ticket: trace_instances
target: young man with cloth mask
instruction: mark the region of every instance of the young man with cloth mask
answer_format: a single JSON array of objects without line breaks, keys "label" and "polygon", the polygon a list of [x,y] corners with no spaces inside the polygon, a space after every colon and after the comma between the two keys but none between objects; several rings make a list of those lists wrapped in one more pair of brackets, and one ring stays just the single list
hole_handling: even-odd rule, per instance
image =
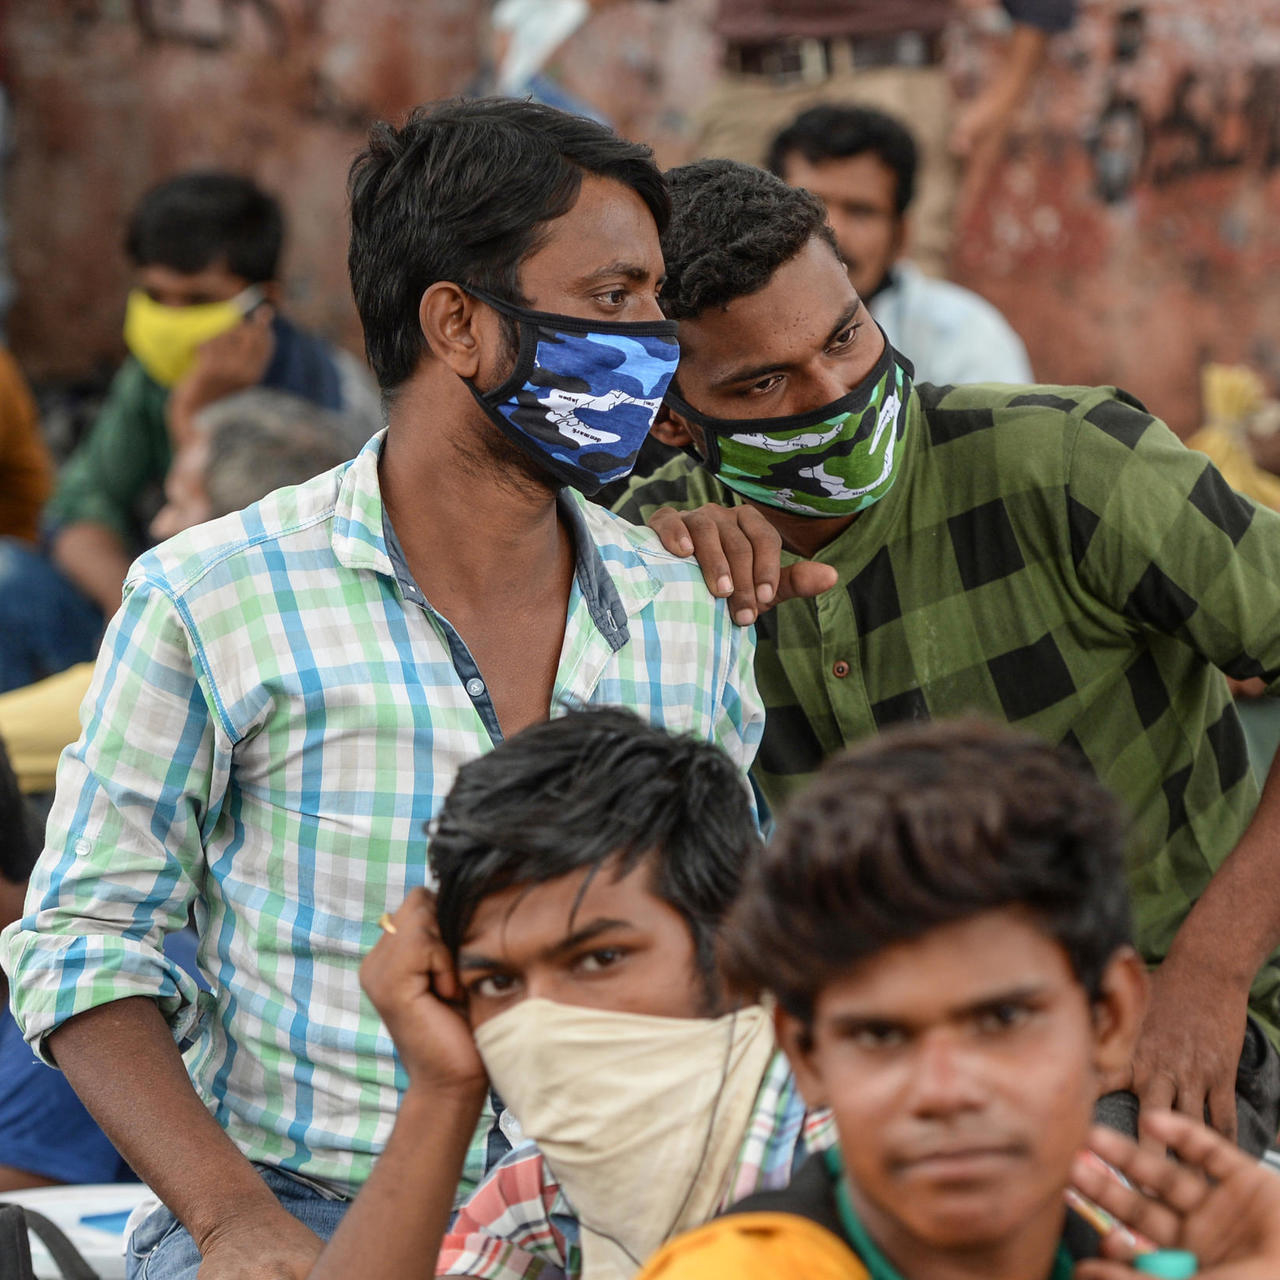
[{"label": "young man with cloth mask", "polygon": [[[433,830],[429,858],[438,883],[435,902],[421,889],[411,893],[362,967],[361,981],[394,1038],[410,1082],[386,1148],[311,1279],[393,1280],[449,1274],[503,1280],[536,1275],[545,1280],[624,1280],[665,1240],[755,1190],[786,1186],[795,1165],[833,1139],[830,1115],[805,1110],[763,1007],[735,996],[719,975],[717,936],[759,842],[744,781],[721,751],[689,736],[672,736],[619,709],[597,708],[531,727],[461,769]],[[490,1174],[450,1223],[455,1184],[489,1083],[500,1093],[526,1138]]]},{"label": "young man with cloth mask", "polygon": [[788,1188],[751,1196],[719,1220],[669,1244],[641,1273],[648,1280],[1070,1280],[1083,1260],[1098,1257],[1099,1238],[1066,1197],[1074,1166],[1089,1143],[1094,1102],[1128,1060],[1142,1016],[1147,979],[1132,945],[1124,880],[1125,825],[1114,801],[1075,757],[1005,727],[971,722],[900,727],[832,759],[782,819],[773,841],[751,868],[721,936],[726,966],[746,987],[773,993],[777,1031],[806,1100],[831,1107],[839,1144],[809,1158]]},{"label": "young man with cloth mask", "polygon": [[1146,980],[1132,946],[1124,882],[1124,824],[1113,800],[1073,755],[998,726],[973,722],[899,727],[828,762],[752,867],[721,933],[726,971],[775,995],[777,1030],[806,1098],[830,1104],[840,1142],[807,1160],[787,1189],[750,1196],[712,1223],[678,1238],[652,1259],[639,1280],[1134,1280],[1141,1275],[1219,1280],[1274,1280],[1280,1273],[1280,1178],[1197,1120],[1165,1110],[1145,1117],[1154,1145],[1140,1147],[1108,1128],[1090,1126],[1091,1101],[1124,1062],[1139,1028]]},{"label": "young man with cloth mask", "polygon": [[[673,171],[664,309],[680,322],[682,362],[658,437],[692,452],[635,486],[617,509],[662,529],[669,550],[699,554],[709,585],[733,577],[735,615],[751,621],[762,599],[839,584],[813,600],[792,598],[759,619],[757,673],[769,715],[753,778],[777,811],[830,753],[899,721],[981,712],[1077,750],[1125,805],[1136,827],[1129,868],[1139,950],[1154,970],[1153,994],[1124,1089],[1102,1102],[1102,1116],[1131,1131],[1139,1105],[1177,1106],[1259,1152],[1274,1140],[1280,1120],[1280,957],[1280,883],[1273,871],[1280,826],[1280,781],[1274,775],[1260,803],[1225,677],[1261,676],[1280,692],[1279,516],[1237,496],[1202,455],[1189,452],[1130,397],[1111,388],[913,386],[911,364],[888,345],[852,288],[816,198],[752,167],[709,160]],[[778,578],[779,542],[788,566]]]},{"label": "young man with cloth mask", "polygon": [[[649,152],[594,123],[534,104],[491,100],[421,108],[401,129],[380,123],[351,171],[351,277],[370,358],[389,405],[389,425],[349,464],[166,542],[135,564],[86,701],[82,739],[62,757],[45,850],[32,879],[26,916],[2,938],[18,1021],[31,1046],[63,1069],[95,1118],[165,1204],[133,1232],[131,1272],[156,1280],[274,1280],[305,1275],[390,1131],[403,1083],[388,1035],[360,996],[355,970],[378,936],[377,919],[427,879],[425,830],[461,766],[523,727],[578,704],[626,705],[652,723],[717,743],[745,773],[761,733],[750,636],[736,628],[691,565],[573,491],[625,474],[656,413],[677,359],[673,326],[657,308],[668,195]],[[157,942],[194,908],[211,995],[203,997],[165,962]],[[471,1185],[506,1141],[482,1133],[463,1175]]]},{"label": "young man with cloth mask", "polygon": [[129,355],[117,373],[92,427],[66,463],[43,517],[49,555],[2,542],[0,551],[0,692],[94,658],[104,622],[119,608],[122,584],[132,558],[155,541],[147,534],[173,455],[193,435],[193,417],[203,407],[252,386],[284,391],[363,422],[362,441],[380,426],[378,398],[368,371],[354,356],[297,327],[281,312],[278,274],[285,230],[278,202],[245,176],[221,171],[194,171],[172,177],[145,193],[130,218],[124,243],[135,277],[124,309],[124,338]]}]

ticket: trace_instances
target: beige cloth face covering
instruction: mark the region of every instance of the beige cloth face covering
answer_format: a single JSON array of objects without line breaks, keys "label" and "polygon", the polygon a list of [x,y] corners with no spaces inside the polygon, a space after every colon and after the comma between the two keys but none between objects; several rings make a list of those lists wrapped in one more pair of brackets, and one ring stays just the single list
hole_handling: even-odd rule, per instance
[{"label": "beige cloth face covering", "polygon": [[579,1219],[584,1280],[630,1280],[651,1254],[673,1234],[708,1221],[727,1192],[761,1081],[775,1048],[771,1018],[758,1004],[714,1019],[669,1018],[567,1006],[540,998],[526,1000],[478,1027],[474,1037],[494,1087],[527,1136],[538,1145]]}]

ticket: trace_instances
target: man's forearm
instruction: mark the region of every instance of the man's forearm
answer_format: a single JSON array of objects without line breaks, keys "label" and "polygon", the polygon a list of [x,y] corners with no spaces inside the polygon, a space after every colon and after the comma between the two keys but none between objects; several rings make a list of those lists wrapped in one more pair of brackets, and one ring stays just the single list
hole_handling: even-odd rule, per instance
[{"label": "man's forearm", "polygon": [[62,572],[110,618],[120,606],[123,582],[130,563],[128,552],[118,535],[107,526],[88,521],[80,521],[68,525],[59,530],[52,543],[52,557]]},{"label": "man's forearm", "polygon": [[175,1042],[156,1004],[148,998],[135,997],[103,1005],[73,1017],[48,1036],[48,1049],[96,1121],[139,1176],[157,1193],[201,1247],[215,1227],[222,1231],[233,1221],[255,1221],[284,1212],[252,1166],[208,1112],[193,1088]]},{"label": "man's forearm", "polygon": [[1253,818],[1234,850],[1219,868],[1177,933],[1169,954],[1194,963],[1208,977],[1246,989],[1267,958],[1280,943],[1280,879],[1276,873],[1280,847],[1280,753],[1271,765],[1262,795]]},{"label": "man's forearm", "polygon": [[465,1156],[479,1117],[484,1093],[466,1099],[412,1088],[405,1095],[392,1133],[369,1178],[315,1266],[308,1280],[343,1280],[358,1275],[364,1280],[429,1280],[436,1275],[436,1261],[445,1234]]},{"label": "man's forearm", "polygon": [[1044,57],[1048,41],[1046,32],[1036,27],[1020,23],[1015,25],[991,85],[991,91],[1008,112],[1021,104]]}]

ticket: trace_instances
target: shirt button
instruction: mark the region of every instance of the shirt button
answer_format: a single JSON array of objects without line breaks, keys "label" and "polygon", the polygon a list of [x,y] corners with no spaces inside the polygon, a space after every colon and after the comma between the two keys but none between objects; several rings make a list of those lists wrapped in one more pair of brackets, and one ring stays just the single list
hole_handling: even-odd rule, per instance
[{"label": "shirt button", "polygon": [[473,677],[466,682],[465,688],[467,693],[473,698],[479,698],[485,691],[485,686],[483,681],[477,677]]},{"label": "shirt button", "polygon": [[92,852],[92,846],[90,841],[86,838],[82,837],[75,842],[74,849],[77,856],[86,857]]},{"label": "shirt button", "polygon": [[849,663],[844,660],[837,660],[833,665],[832,672],[838,678],[844,678],[849,674],[850,668]]}]

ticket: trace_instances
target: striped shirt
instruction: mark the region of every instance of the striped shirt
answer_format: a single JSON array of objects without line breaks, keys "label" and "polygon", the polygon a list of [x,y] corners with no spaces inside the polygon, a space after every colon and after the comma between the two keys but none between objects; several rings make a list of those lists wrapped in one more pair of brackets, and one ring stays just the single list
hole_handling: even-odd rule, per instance
[{"label": "striped shirt", "polygon": [[[436,1275],[461,1275],[487,1280],[518,1280],[533,1276],[541,1280],[576,1280],[582,1274],[578,1219],[540,1151],[532,1142],[525,1142],[496,1165],[460,1211],[442,1245]],[[753,1192],[783,1188],[808,1154],[835,1145],[836,1135],[831,1113],[825,1109],[807,1111],[783,1053],[773,1056],[761,1083],[727,1193],[717,1207],[717,1213]]]},{"label": "striped shirt", "polygon": [[[382,439],[377,435],[353,462],[233,515],[188,531],[143,556],[130,571],[124,604],[107,633],[82,715],[83,735],[62,757],[45,850],[32,878],[25,917],[4,933],[0,952],[11,977],[15,1015],[34,1048],[66,1018],[131,995],[154,997],[173,1028],[199,1095],[247,1156],[350,1189],[364,1180],[391,1127],[404,1079],[386,1031],[357,986],[357,964],[378,938],[377,918],[428,877],[425,830],[461,764],[493,747],[499,728],[481,673],[457,633],[424,599],[389,537],[376,474]],[[753,643],[706,591],[697,567],[664,553],[654,537],[565,492],[560,509],[574,536],[577,560],[551,707],[617,703],[670,730],[692,732],[721,746],[745,772],[759,741],[762,717],[751,669]],[[198,996],[193,981],[162,955],[161,936],[184,925],[193,906],[200,936],[199,962],[213,992]]]}]

